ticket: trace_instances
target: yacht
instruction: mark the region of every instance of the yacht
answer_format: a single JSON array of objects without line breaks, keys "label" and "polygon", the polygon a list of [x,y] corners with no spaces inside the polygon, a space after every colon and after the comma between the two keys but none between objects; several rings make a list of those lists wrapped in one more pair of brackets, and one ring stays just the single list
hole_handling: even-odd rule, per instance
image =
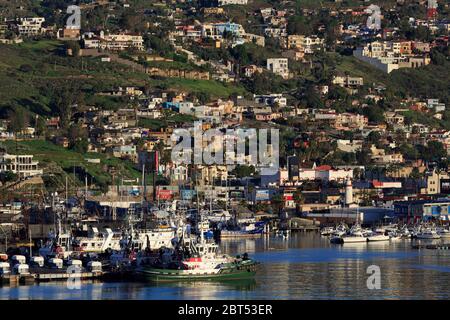
[{"label": "yacht", "polygon": [[368,242],[381,241],[389,241],[390,239],[390,237],[389,236],[382,233],[378,233],[374,232],[376,233],[372,233],[367,236],[367,240]]},{"label": "yacht", "polygon": [[431,229],[426,229],[422,231],[421,231],[416,234],[416,238],[418,239],[422,239],[426,240],[430,239],[434,240],[435,239],[440,239],[441,237],[435,230]]},{"label": "yacht", "polygon": [[332,235],[332,233],[336,230],[332,227],[326,227],[322,229],[320,233],[321,233],[322,236],[328,236]]},{"label": "yacht", "polygon": [[448,229],[442,228],[438,228],[437,231],[438,235],[442,238],[450,238],[450,231]]},{"label": "yacht", "polygon": [[356,232],[352,232],[341,237],[342,241],[342,243],[354,243],[367,242],[367,236],[361,231],[354,231]]},{"label": "yacht", "polygon": [[331,235],[334,237],[340,237],[346,234],[348,230],[348,226],[342,223],[338,225],[332,233]]}]

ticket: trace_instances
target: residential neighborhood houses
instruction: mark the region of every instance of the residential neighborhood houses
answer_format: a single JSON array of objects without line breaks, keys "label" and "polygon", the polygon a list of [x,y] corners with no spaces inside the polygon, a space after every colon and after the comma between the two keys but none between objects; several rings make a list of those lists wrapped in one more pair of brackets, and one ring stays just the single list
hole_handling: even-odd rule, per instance
[{"label": "residential neighborhood houses", "polygon": [[[400,0],[383,9],[383,26],[378,30],[367,29],[367,3],[357,0],[358,6],[329,1],[323,8],[310,9],[293,7],[287,4],[248,9],[248,14],[235,13],[251,7],[252,0],[218,0],[179,4],[167,1],[160,5],[118,2],[96,3],[82,8],[85,21],[80,29],[68,27],[56,19],[28,13],[22,16],[0,11],[0,50],[22,50],[25,46],[45,47],[40,56],[49,55],[38,63],[33,62],[37,55],[21,62],[13,62],[7,74],[11,77],[27,75],[48,77],[42,84],[24,84],[33,94],[22,99],[5,101],[9,107],[20,108],[21,112],[2,114],[0,172],[3,187],[33,176],[41,176],[43,187],[61,192],[73,185],[73,194],[93,192],[106,196],[116,192],[113,186],[127,184],[137,187],[148,184],[141,195],[158,197],[156,186],[173,190],[171,197],[179,196],[184,186],[195,190],[195,185],[220,187],[226,201],[275,213],[279,209],[296,209],[295,214],[305,217],[315,212],[353,206],[370,206],[394,209],[395,201],[431,200],[448,194],[441,186],[448,178],[450,147],[450,124],[448,83],[449,47],[448,5],[441,5],[434,17],[410,16]],[[279,144],[268,143],[266,156],[279,149],[279,166],[274,175],[262,175],[264,165],[249,164],[252,157],[248,152],[233,158],[233,164],[185,165],[174,162],[171,156],[180,140],[175,135],[178,129],[193,132],[198,121],[203,131],[214,129],[227,136],[227,130],[274,129],[281,134]],[[257,202],[256,193],[263,190],[272,196]],[[51,87],[51,94],[40,96],[46,86]],[[54,156],[56,150],[66,155],[64,159]],[[399,15],[406,19],[401,25],[396,22]],[[106,13],[101,23],[97,11]],[[232,184],[246,192],[234,192]],[[56,81],[54,85],[46,82],[49,77]]]}]

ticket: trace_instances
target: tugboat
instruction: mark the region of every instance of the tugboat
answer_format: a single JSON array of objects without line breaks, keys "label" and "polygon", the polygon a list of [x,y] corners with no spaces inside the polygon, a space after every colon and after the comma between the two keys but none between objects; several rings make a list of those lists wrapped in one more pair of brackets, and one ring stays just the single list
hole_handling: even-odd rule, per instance
[{"label": "tugboat", "polygon": [[245,279],[253,277],[255,275],[258,262],[248,258],[246,252],[242,257],[238,256],[236,258],[223,254],[219,253],[217,244],[213,242],[207,242],[201,234],[200,241],[194,243],[191,239],[181,242],[185,246],[178,246],[173,250],[161,250],[159,258],[153,263],[147,266],[141,266],[136,269],[136,273],[149,280],[156,281],[178,281],[185,280],[189,281],[198,280],[215,280],[219,281]]}]

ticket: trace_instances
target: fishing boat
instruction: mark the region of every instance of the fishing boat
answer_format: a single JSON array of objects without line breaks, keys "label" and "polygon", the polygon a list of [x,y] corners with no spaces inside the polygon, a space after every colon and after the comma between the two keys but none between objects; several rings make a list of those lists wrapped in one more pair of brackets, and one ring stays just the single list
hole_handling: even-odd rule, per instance
[{"label": "fishing boat", "polygon": [[64,232],[58,232],[57,234],[53,233],[49,233],[48,239],[45,243],[41,245],[38,251],[39,255],[47,259],[57,257],[65,259],[69,257],[72,253],[71,238],[72,240],[71,234]]},{"label": "fishing boat", "polygon": [[113,250],[117,251],[121,249],[120,242],[122,238],[122,234],[113,232],[111,228],[106,228],[104,233],[99,232],[96,227],[92,227],[87,237],[78,237],[73,240],[73,247],[75,251],[83,252],[96,253],[101,253],[107,250]]},{"label": "fishing boat", "polygon": [[247,254],[234,258],[224,254],[220,254],[216,243],[206,241],[202,236],[200,241],[187,241],[188,245],[179,246],[174,250],[166,250],[162,252],[159,258],[156,262],[148,266],[142,266],[136,269],[136,273],[141,276],[149,280],[156,281],[178,281],[185,280],[189,281],[196,280],[233,280],[249,278],[254,276],[256,272],[257,262],[248,258]]},{"label": "fishing boat", "polygon": [[158,250],[161,248],[170,248],[173,246],[173,242],[176,238],[176,232],[173,228],[166,226],[160,226],[150,229],[133,229],[129,231],[129,232],[122,241],[121,247],[123,247],[123,243],[127,243],[132,249],[139,250],[146,250],[147,248],[151,250]]}]

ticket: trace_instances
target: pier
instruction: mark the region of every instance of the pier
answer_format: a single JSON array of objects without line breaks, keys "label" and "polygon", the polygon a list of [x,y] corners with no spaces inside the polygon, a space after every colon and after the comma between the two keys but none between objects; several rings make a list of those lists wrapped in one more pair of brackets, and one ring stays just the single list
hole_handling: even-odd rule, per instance
[{"label": "pier", "polygon": [[83,271],[78,273],[74,272],[67,272],[67,270],[49,270],[45,268],[41,270],[34,270],[28,274],[6,274],[0,276],[0,284],[4,286],[16,286],[22,284],[33,284],[36,282],[45,282],[62,281],[75,277],[81,280],[98,279],[102,278],[107,275],[107,272],[101,271]]}]

